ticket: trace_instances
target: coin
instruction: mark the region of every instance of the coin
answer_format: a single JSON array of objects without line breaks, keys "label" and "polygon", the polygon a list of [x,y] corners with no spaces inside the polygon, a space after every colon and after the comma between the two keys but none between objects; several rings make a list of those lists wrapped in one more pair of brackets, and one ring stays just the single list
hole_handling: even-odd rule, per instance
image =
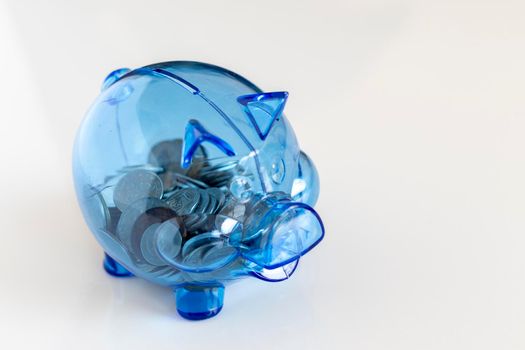
[{"label": "coin", "polygon": [[169,172],[164,172],[159,174],[159,176],[163,184],[164,192],[164,197],[168,193],[176,189],[177,189],[177,182],[174,173],[167,171]]},{"label": "coin", "polygon": [[216,244],[203,255],[200,264],[211,269],[219,268],[226,265],[232,261],[239,256],[238,250],[223,241],[219,242],[221,243]]},{"label": "coin", "polygon": [[215,203],[213,208],[212,209],[211,207],[209,212],[214,214],[218,212],[222,207],[224,203],[225,199],[225,195],[223,191],[218,188],[213,187],[208,189],[207,188],[207,193],[215,199]]},{"label": "coin", "polygon": [[200,217],[204,215],[198,214],[191,214],[181,217],[183,220],[183,222],[186,227],[186,228],[190,227],[194,224],[199,221]]},{"label": "coin", "polygon": [[232,218],[240,222],[244,222],[247,215],[247,207],[251,203],[241,203],[234,199],[230,195],[230,199],[224,201],[224,203],[218,212],[218,214],[223,216]]},{"label": "coin", "polygon": [[176,183],[176,185],[182,188],[188,187],[195,188],[206,188],[209,186],[208,185],[202,182],[191,177],[180,174],[174,173],[173,172],[174,180]]},{"label": "coin", "polygon": [[141,238],[140,247],[142,255],[146,261],[152,265],[158,266],[162,266],[166,265],[165,260],[161,257],[156,249],[156,232],[157,228],[162,224],[159,223],[155,223],[146,228]]},{"label": "coin", "polygon": [[164,192],[164,198],[167,198],[173,195],[175,191],[177,191],[186,188],[203,189],[209,187],[205,183],[180,174],[170,172],[166,172],[159,175],[163,182],[165,191]]},{"label": "coin", "polygon": [[199,246],[194,248],[194,249],[187,253],[182,262],[186,266],[192,268],[203,268],[205,267],[202,263],[203,258],[207,252],[213,249],[220,242],[210,242]]},{"label": "coin", "polygon": [[82,206],[82,210],[90,228],[95,231],[101,229],[107,229],[109,222],[109,215],[110,215],[106,201],[102,192],[104,190],[90,185],[82,186],[82,197],[85,199],[81,202]]},{"label": "coin", "polygon": [[[192,265],[184,264],[184,256],[180,252],[180,251],[175,254],[175,252],[169,252],[165,250],[158,250],[163,259],[171,266],[184,271],[189,272],[199,272],[201,269],[198,264]],[[199,235],[187,241],[184,245],[185,247],[189,241],[192,248],[192,250],[212,241],[204,239],[209,233],[205,234]],[[204,236],[203,239],[195,239],[200,236]],[[167,240],[169,243],[170,239]]]},{"label": "coin", "polygon": [[96,236],[99,241],[106,251],[110,251],[113,256],[121,261],[125,262],[129,265],[133,265],[132,260],[129,255],[128,251],[121,241],[117,239],[114,235],[110,234],[106,231],[102,230],[98,230]]},{"label": "coin", "polygon": [[215,213],[215,210],[217,206],[218,202],[217,198],[214,196],[208,191],[203,191],[208,198],[208,204],[206,208],[204,209],[204,213],[210,214],[210,215]]},{"label": "coin", "polygon": [[108,208],[109,216],[109,221],[107,227],[107,231],[115,236],[116,232],[117,224],[119,220],[122,213],[117,207],[110,207]]},{"label": "coin", "polygon": [[194,211],[195,213],[199,213],[203,214],[207,213],[206,211],[210,202],[210,197],[206,191],[199,191],[199,196],[200,196],[198,204]]},{"label": "coin", "polygon": [[209,230],[213,229],[213,224],[214,222],[213,217],[207,214],[191,214],[184,217],[184,224],[188,233],[193,234],[197,234],[203,232],[209,231]]},{"label": "coin", "polygon": [[189,267],[193,267],[202,270],[213,270],[218,269],[226,265],[235,259],[239,255],[238,250],[228,245],[222,240],[215,240],[217,241],[209,242],[197,247],[191,251],[187,253],[183,260],[183,264]]},{"label": "coin", "polygon": [[189,189],[183,189],[176,191],[171,197],[167,198],[166,202],[169,207],[176,212],[178,216],[182,216],[190,214],[194,211],[199,202],[200,198],[200,192],[196,189]]},{"label": "coin", "polygon": [[179,253],[181,249],[182,241],[181,226],[178,218],[173,218],[162,223],[156,230],[155,234],[156,234],[155,240],[156,249],[159,254],[164,260],[164,261],[176,258]]},{"label": "coin", "polygon": [[238,160],[232,160],[224,161],[219,163],[211,164],[213,160],[209,160],[207,164],[203,166],[200,170],[199,177],[197,178],[212,187],[219,187],[226,186],[230,180],[235,174],[234,170],[238,164]]},{"label": "coin", "polygon": [[123,211],[131,204],[142,198],[161,198],[163,193],[163,187],[161,179],[154,173],[150,171],[139,169],[140,170],[135,170],[128,173],[122,177],[115,187],[113,197],[115,204],[119,209]]},{"label": "coin", "polygon": [[172,140],[162,141],[153,146],[150,152],[148,159],[149,163],[153,164],[153,165],[162,167],[166,170],[171,170],[176,171],[180,173],[184,173],[187,171],[180,166],[181,159],[182,145],[182,141],[183,140],[179,139]]},{"label": "coin", "polygon": [[196,236],[187,241],[184,245],[182,249],[182,257],[184,258],[188,256],[190,252],[198,248],[199,247],[209,243],[217,242],[217,241],[221,240],[219,232],[208,232]]},{"label": "coin", "polygon": [[94,224],[98,230],[100,228],[106,229],[109,226],[111,221],[109,209],[103,196],[100,192],[96,192],[94,195],[89,198],[89,201],[86,201],[86,207],[88,207],[90,212],[89,220],[100,221]]},{"label": "coin", "polygon": [[161,223],[175,216],[175,212],[168,207],[166,203],[156,198],[142,198],[133,203],[123,211],[117,226],[117,236],[128,250],[132,258],[138,263],[153,267],[143,256],[141,245],[142,237],[147,228],[154,224]]},{"label": "coin", "polygon": [[148,161],[153,165],[162,167],[166,171],[181,174],[188,174],[192,175],[198,173],[203,165],[206,158],[206,155],[203,147],[201,146],[195,151],[189,168],[185,169],[181,167],[181,161],[183,142],[181,139],[170,140],[162,141],[153,146],[148,157]]}]

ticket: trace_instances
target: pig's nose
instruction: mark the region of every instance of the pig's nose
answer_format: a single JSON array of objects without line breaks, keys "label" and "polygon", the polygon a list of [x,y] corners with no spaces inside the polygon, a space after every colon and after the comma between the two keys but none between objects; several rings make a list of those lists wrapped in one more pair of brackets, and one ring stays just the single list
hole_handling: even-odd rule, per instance
[{"label": "pig's nose", "polygon": [[319,243],[324,236],[324,226],[319,216],[312,207],[306,204],[298,202],[282,201],[274,204],[266,214],[261,223],[269,223],[267,229],[259,231],[260,233],[253,241],[248,244],[248,249],[244,250],[243,255],[245,258],[267,269],[274,269],[287,264],[297,259],[301,256],[305,254]]}]

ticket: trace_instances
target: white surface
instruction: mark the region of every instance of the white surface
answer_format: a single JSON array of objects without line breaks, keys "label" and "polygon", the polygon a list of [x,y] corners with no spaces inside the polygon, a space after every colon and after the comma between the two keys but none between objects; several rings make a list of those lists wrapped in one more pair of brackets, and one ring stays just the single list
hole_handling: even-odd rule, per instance
[{"label": "white surface", "polygon": [[[14,0],[0,3],[1,125],[0,130],[0,218],[2,226],[0,246],[0,349],[60,349],[523,349],[525,345],[525,136],[525,26],[523,1],[295,1],[146,1],[142,4],[125,1],[58,1],[36,2]],[[175,58],[213,62],[241,73],[268,91],[285,89],[291,92],[286,111],[303,148],[317,164],[323,182],[318,209],[327,227],[326,240],[302,260],[299,271],[288,281],[277,285],[248,279],[227,289],[225,310],[217,318],[197,323],[178,318],[170,291],[138,280],[115,280],[101,270],[102,252],[82,221],[72,188],[70,153],[76,127],[98,90],[104,75],[116,67],[134,67]]]}]

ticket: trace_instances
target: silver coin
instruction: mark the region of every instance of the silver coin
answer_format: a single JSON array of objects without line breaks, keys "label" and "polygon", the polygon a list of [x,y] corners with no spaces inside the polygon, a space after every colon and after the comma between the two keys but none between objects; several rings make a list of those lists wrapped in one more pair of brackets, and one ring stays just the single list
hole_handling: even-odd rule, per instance
[{"label": "silver coin", "polygon": [[190,252],[191,252],[201,246],[211,243],[217,242],[221,240],[220,235],[216,232],[208,232],[196,236],[187,241],[182,248],[182,252],[181,256],[184,258],[188,256]]},{"label": "silver coin", "polygon": [[112,234],[116,236],[116,232],[117,224],[120,219],[120,217],[122,213],[117,207],[109,207],[108,210],[110,218],[107,228],[107,231]]},{"label": "silver coin", "polygon": [[[199,266],[199,260],[195,259],[195,263],[184,263],[184,260],[188,258],[182,255],[182,251],[175,256],[164,253],[161,254],[166,261],[171,266],[186,272],[198,272],[202,270],[201,266]],[[217,237],[212,237],[210,240],[210,235],[215,236],[210,233],[206,233],[196,236],[189,240],[184,244],[183,249],[185,248],[188,254],[188,250],[192,251],[198,248],[207,244],[212,243],[217,241]]]},{"label": "silver coin", "polygon": [[163,259],[165,261],[171,259],[175,259],[181,250],[182,240],[181,228],[178,218],[173,218],[162,223],[156,230],[156,249],[158,253]]},{"label": "silver coin", "polygon": [[216,204],[215,202],[214,208],[209,212],[214,214],[218,212],[222,207],[224,203],[225,199],[225,195],[223,191],[217,188],[211,188],[207,189],[207,191],[215,200]]},{"label": "silver coin", "polygon": [[198,176],[202,170],[202,168],[208,164],[207,155],[205,149],[204,149],[201,144],[196,151],[193,156],[189,167],[187,170],[186,175],[192,178],[194,178],[198,177]]},{"label": "silver coin", "polygon": [[187,229],[199,221],[201,216],[204,216],[201,214],[194,214],[194,213],[181,217],[183,218],[183,222]]},{"label": "silver coin", "polygon": [[191,214],[195,209],[198,204],[200,199],[200,195],[199,190],[195,189],[183,189],[176,191],[171,197],[167,198],[166,202],[169,207],[176,212],[178,216],[183,216]]},{"label": "silver coin", "polygon": [[208,198],[209,199],[208,204],[204,211],[204,213],[210,214],[210,215],[215,213],[215,210],[217,206],[218,202],[217,198],[214,196],[208,191],[203,191]]},{"label": "silver coin", "polygon": [[162,167],[154,166],[150,164],[141,164],[139,165],[131,165],[125,166],[117,170],[117,174],[114,174],[106,176],[104,180],[104,185],[102,186],[107,186],[111,187],[110,182],[113,180],[118,178],[122,176],[122,175],[135,170],[145,170],[157,173],[160,173],[165,170]]},{"label": "silver coin", "polygon": [[200,169],[199,180],[204,182],[213,187],[222,187],[226,185],[235,174],[235,169],[238,164],[238,160],[231,160],[213,164],[209,163]]},{"label": "silver coin", "polygon": [[244,222],[247,215],[247,208],[250,203],[242,203],[230,197],[230,198],[224,200],[224,204],[220,208],[217,214],[223,216],[232,218],[240,222]]},{"label": "silver coin", "polygon": [[139,169],[140,170],[135,170],[128,173],[122,177],[115,187],[113,195],[113,199],[116,206],[123,211],[131,204],[142,198],[161,198],[163,193],[163,185],[161,179],[154,173],[150,171]]},{"label": "silver coin", "polygon": [[221,240],[210,242],[195,248],[184,257],[183,264],[189,267],[198,268],[202,270],[213,270],[221,268],[231,262],[239,256],[238,250],[226,244]]},{"label": "silver coin", "polygon": [[221,210],[231,199],[231,197],[224,193],[222,193],[220,199],[218,206],[217,211]]},{"label": "silver coin", "polygon": [[170,172],[166,172],[159,175],[163,182],[165,190],[164,195],[165,198],[172,196],[174,192],[186,188],[203,189],[209,187],[204,183],[187,176],[176,173]]},{"label": "silver coin", "polygon": [[207,164],[202,167],[203,172],[220,172],[233,169],[234,168],[238,165],[238,160],[231,160],[216,162],[220,159],[216,158],[217,159],[210,159]]},{"label": "silver coin", "polygon": [[199,191],[200,198],[199,201],[198,205],[195,209],[194,212],[197,213],[205,214],[207,209],[210,202],[210,197],[206,191]]},{"label": "silver coin", "polygon": [[149,163],[163,168],[166,170],[171,170],[176,171],[180,173],[186,173],[186,169],[184,169],[180,166],[182,149],[182,144],[183,144],[181,139],[172,140],[162,141],[153,146],[150,152],[148,159]]},{"label": "silver coin", "polygon": [[180,174],[174,173],[173,176],[174,176],[174,180],[176,183],[176,185],[182,188],[188,187],[189,188],[208,188],[208,185],[202,182],[191,177]]},{"label": "silver coin", "polygon": [[203,255],[201,260],[201,264],[206,267],[213,268],[219,268],[229,263],[239,256],[238,250],[222,241],[218,244],[216,244]]},{"label": "silver coin", "polygon": [[246,207],[246,220],[245,218],[246,225],[243,234],[243,241],[247,241],[255,239],[265,232],[271,229],[273,224],[281,215],[280,211],[273,210],[274,206],[281,201],[289,201],[290,197],[284,192],[272,192],[263,196],[255,194]]},{"label": "silver coin", "polygon": [[151,270],[156,267],[144,258],[142,251],[142,237],[150,225],[161,223],[175,216],[175,212],[168,207],[166,203],[156,198],[143,198],[128,206],[126,210],[122,212],[120,219],[117,225],[117,236],[127,249],[130,255],[138,265],[145,266]]},{"label": "silver coin", "polygon": [[161,257],[157,251],[156,246],[156,234],[157,228],[162,224],[156,223],[149,226],[144,232],[141,238],[140,245],[141,252],[143,257],[146,261],[152,265],[159,266],[165,266],[166,264],[165,260]]},{"label": "silver coin", "polygon": [[210,242],[199,246],[194,248],[194,249],[187,253],[182,262],[186,266],[196,268],[203,268],[204,266],[202,263],[205,254],[221,243],[219,242]]},{"label": "silver coin", "polygon": [[100,192],[95,192],[94,194],[87,196],[87,200],[85,202],[84,207],[87,214],[88,222],[96,229],[102,229],[106,230],[111,224],[111,215],[109,209],[103,196]]},{"label": "silver coin", "polygon": [[207,188],[208,186],[203,182],[194,179],[186,175],[184,175],[171,171],[167,171],[158,175],[161,179],[164,186],[164,192],[170,192],[174,190],[179,190],[185,188]]},{"label": "silver coin", "polygon": [[175,178],[174,173],[173,173],[169,171],[159,174],[159,176],[163,184],[164,192],[164,197],[168,193],[176,189],[177,189],[177,182]]},{"label": "silver coin", "polygon": [[207,214],[192,214],[184,218],[191,217],[185,223],[186,230],[190,233],[193,234],[197,233],[206,232],[214,228],[212,224],[214,220]]},{"label": "silver coin", "polygon": [[112,255],[120,260],[125,262],[129,265],[133,265],[132,261],[126,248],[114,235],[107,232],[103,230],[98,230],[97,238],[100,242],[103,247],[112,253]]},{"label": "silver coin", "polygon": [[206,157],[204,149],[200,147],[196,150],[193,156],[192,162],[187,169],[182,168],[181,163],[183,143],[182,139],[177,139],[173,140],[168,140],[157,143],[151,150],[148,159],[149,163],[153,164],[153,165],[162,167],[166,171],[182,174],[188,174],[193,175],[199,172],[201,167],[205,164],[204,161]]},{"label": "silver coin", "polygon": [[198,179],[202,181],[212,187],[223,187],[228,185],[228,184],[234,176],[236,174],[230,173],[232,174],[217,174],[215,175],[211,174],[207,174],[210,176],[203,176]]}]

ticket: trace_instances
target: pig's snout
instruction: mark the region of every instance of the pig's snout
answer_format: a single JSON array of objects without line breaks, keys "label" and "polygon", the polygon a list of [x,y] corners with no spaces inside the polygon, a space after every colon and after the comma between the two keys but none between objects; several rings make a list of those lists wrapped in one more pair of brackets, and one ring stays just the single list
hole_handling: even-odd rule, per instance
[{"label": "pig's snout", "polygon": [[324,235],[324,227],[321,219],[314,209],[305,203],[288,201],[279,201],[271,206],[268,211],[259,222],[262,227],[254,240],[246,245],[243,254],[247,259],[266,269],[274,269],[285,265],[296,260],[301,256],[305,254],[318,244],[322,239]]}]

